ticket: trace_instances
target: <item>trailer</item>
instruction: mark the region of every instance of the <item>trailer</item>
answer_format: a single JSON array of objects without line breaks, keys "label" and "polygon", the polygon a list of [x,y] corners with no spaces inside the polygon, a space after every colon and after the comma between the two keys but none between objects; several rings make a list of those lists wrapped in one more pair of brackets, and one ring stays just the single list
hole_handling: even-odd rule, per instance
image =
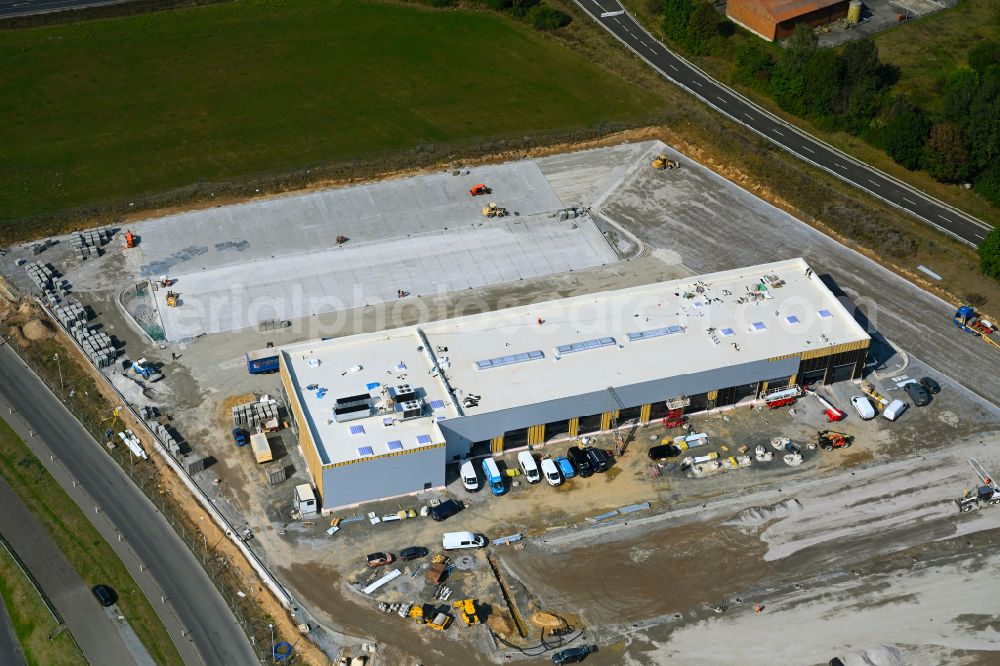
[{"label": "trailer", "polygon": [[991,322],[982,318],[980,314],[976,312],[972,306],[964,305],[958,308],[953,318],[953,323],[959,328],[967,333],[974,335],[978,337],[988,344],[996,348],[1000,349],[1000,334],[998,334],[997,327]]},{"label": "trailer", "polygon": [[262,433],[257,433],[250,436],[250,443],[254,453],[257,464],[272,461],[273,456],[266,434]]},{"label": "trailer", "polygon": [[268,348],[252,351],[246,353],[247,368],[250,374],[266,374],[278,372],[280,367],[279,356],[277,350],[272,347]]}]

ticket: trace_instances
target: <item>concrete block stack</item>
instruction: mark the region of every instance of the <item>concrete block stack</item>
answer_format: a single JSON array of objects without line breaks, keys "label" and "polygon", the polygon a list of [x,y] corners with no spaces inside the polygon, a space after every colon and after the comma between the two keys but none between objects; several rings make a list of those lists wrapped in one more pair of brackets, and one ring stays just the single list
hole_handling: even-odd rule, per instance
[{"label": "concrete block stack", "polygon": [[257,401],[238,405],[232,408],[233,426],[245,426],[252,430],[258,427],[263,428],[265,423],[271,420],[278,418],[278,405],[276,400],[272,399],[268,399],[264,401]]},{"label": "concrete block stack", "polygon": [[88,258],[95,258],[100,256],[101,252],[101,247],[107,243],[112,233],[108,229],[102,228],[101,229],[89,230],[73,234],[71,242],[76,258],[82,260]]},{"label": "concrete block stack", "polygon": [[81,304],[71,299],[67,299],[65,303],[59,304],[53,304],[52,312],[65,328],[71,332],[76,328],[88,322],[89,316],[87,309]]},{"label": "concrete block stack", "polygon": [[42,290],[50,290],[54,289],[54,279],[57,275],[55,269],[47,263],[39,261],[25,263],[24,267],[30,279]]},{"label": "concrete block stack", "polygon": [[110,336],[102,331],[96,331],[84,325],[79,324],[70,331],[81,346],[84,352],[97,367],[102,368],[110,367],[114,362],[117,352],[112,343]]},{"label": "concrete block stack", "polygon": [[180,458],[183,454],[182,448],[183,440],[176,431],[156,421],[148,420],[146,422],[148,426],[154,433],[163,445],[171,454],[175,458]]}]

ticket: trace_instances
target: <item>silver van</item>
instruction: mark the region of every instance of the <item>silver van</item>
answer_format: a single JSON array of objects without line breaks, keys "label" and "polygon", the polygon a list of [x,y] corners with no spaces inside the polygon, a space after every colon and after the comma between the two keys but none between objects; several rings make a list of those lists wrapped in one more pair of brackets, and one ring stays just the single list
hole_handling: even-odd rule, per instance
[{"label": "silver van", "polygon": [[475,548],[480,548],[486,545],[486,538],[482,535],[478,535],[468,531],[458,532],[444,533],[442,542],[444,550],[451,550]]}]

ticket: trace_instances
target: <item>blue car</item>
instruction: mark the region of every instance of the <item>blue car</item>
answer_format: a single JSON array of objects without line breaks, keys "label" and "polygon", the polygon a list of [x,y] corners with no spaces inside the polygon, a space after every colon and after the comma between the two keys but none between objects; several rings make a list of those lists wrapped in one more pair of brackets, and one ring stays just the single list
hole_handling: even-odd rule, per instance
[{"label": "blue car", "polygon": [[249,441],[246,432],[239,428],[233,428],[232,433],[236,446],[241,447],[247,445]]},{"label": "blue car", "polygon": [[565,479],[573,478],[576,475],[575,470],[570,460],[565,457],[556,457],[555,462],[560,472]]}]

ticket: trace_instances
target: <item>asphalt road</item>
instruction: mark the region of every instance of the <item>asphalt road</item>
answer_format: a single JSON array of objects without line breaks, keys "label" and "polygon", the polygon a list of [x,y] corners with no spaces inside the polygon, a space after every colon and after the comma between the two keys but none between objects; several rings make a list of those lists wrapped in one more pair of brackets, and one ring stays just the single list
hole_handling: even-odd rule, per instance
[{"label": "asphalt road", "polygon": [[[258,662],[245,635],[197,560],[156,509],[101,447],[7,346],[0,347],[0,400],[14,409],[15,415],[36,433],[29,443],[33,447],[42,442],[81,487],[110,523],[123,534],[138,558],[145,566],[145,571],[165,594],[179,622],[174,621],[170,611],[165,608],[160,613],[187,663],[244,666]],[[163,607],[161,600],[145,591],[155,607]],[[66,491],[77,499],[65,480],[55,475]],[[86,514],[93,517],[96,512],[91,508]],[[10,418],[4,408],[4,419]]]},{"label": "asphalt road", "polygon": [[102,5],[115,4],[129,0],[0,0],[0,18],[5,18],[60,11]]},{"label": "asphalt road", "polygon": [[[11,545],[62,617],[89,663],[130,664],[135,663],[115,626],[101,608],[88,587],[49,535],[4,479],[0,478],[0,506],[5,507],[0,514],[0,531]],[[113,581],[100,581],[108,583],[114,588]]]},{"label": "asphalt road", "polygon": [[763,110],[729,88],[721,84],[668,49],[654,38],[615,0],[575,0],[591,17],[667,79],[682,87],[718,111],[807,162],[812,164],[972,246],[978,246],[991,227],[850,157]]}]

